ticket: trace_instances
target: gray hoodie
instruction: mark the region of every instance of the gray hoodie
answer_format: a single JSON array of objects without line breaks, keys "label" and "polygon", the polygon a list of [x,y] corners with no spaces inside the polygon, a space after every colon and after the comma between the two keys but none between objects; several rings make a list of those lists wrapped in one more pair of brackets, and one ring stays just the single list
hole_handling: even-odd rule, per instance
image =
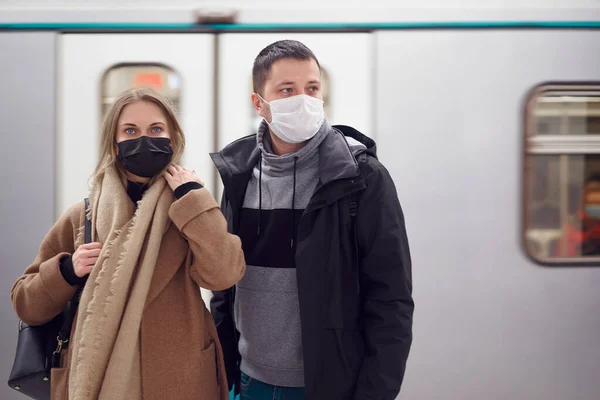
[{"label": "gray hoodie", "polygon": [[[262,154],[249,181],[241,213],[239,235],[241,239],[248,267],[244,277],[237,285],[234,309],[236,326],[240,333],[239,350],[242,356],[241,371],[255,379],[275,386],[304,387],[304,379],[300,316],[294,256],[298,223],[316,188],[319,177],[319,146],[332,129],[326,120],[315,136],[299,151],[281,156],[273,154],[267,123],[263,121],[257,135],[257,144]],[[356,154],[367,149],[364,145],[351,138],[347,138],[351,151]]]}]

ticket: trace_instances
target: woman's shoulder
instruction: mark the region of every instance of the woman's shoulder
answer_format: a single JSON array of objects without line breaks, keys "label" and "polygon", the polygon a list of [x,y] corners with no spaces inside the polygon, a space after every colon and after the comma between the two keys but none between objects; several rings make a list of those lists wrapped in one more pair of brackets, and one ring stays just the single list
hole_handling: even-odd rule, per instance
[{"label": "woman's shoulder", "polygon": [[76,225],[80,225],[78,224],[83,221],[85,208],[85,204],[84,200],[82,200],[74,204],[69,207],[63,214],[60,218],[70,221]]},{"label": "woman's shoulder", "polygon": [[56,253],[63,252],[71,253],[75,248],[83,226],[85,205],[83,200],[71,206],[56,220],[56,221],[46,236],[44,240]]},{"label": "woman's shoulder", "polygon": [[55,227],[62,231],[69,231],[73,232],[73,236],[76,237],[80,229],[84,225],[85,211],[85,205],[84,200],[82,200],[74,204],[69,207],[61,216],[56,223]]}]

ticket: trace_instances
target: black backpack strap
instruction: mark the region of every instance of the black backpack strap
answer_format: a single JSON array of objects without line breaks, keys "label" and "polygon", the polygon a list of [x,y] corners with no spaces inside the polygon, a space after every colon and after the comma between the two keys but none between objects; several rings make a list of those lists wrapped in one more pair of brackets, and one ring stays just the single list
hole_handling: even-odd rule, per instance
[{"label": "black backpack strap", "polygon": [[[352,231],[354,243],[354,268],[358,269],[359,264],[360,260],[360,256],[358,234],[356,224],[356,218],[359,208],[358,193],[355,192],[350,194],[349,199],[349,205],[351,220]],[[360,168],[360,163],[366,159],[366,153],[362,153],[356,158]]]},{"label": "black backpack strap", "polygon": [[[349,199],[349,205],[351,220],[352,231],[354,243],[354,268],[358,269],[359,264],[360,260],[360,251],[358,235],[356,223],[356,219],[359,208],[359,197],[361,193],[355,192],[350,194]],[[360,171],[361,163],[365,163],[368,162],[368,156],[366,152],[363,152],[356,156],[357,163]]]},{"label": "black backpack strap", "polygon": [[354,268],[358,269],[358,265],[360,260],[359,255],[359,246],[357,229],[356,224],[356,218],[358,211],[358,205],[359,207],[358,199],[356,193],[350,194],[349,203],[351,222],[351,226],[354,243]]},{"label": "black backpack strap", "polygon": [[[57,339],[58,344],[52,358],[52,367],[56,368],[60,367],[60,357],[62,350],[68,347],[72,326],[79,304],[80,297],[83,290],[84,286],[80,286],[77,290],[75,294],[63,311],[64,319],[58,334]],[[89,205],[89,198],[85,198],[84,239],[85,244],[92,242],[92,224],[90,219],[88,219]]]}]

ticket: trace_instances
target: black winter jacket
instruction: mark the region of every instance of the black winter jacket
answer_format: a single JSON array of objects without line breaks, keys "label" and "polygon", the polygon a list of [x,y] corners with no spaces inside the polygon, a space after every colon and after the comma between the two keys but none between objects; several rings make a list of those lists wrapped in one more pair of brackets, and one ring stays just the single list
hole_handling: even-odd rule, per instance
[{"label": "black winter jacket", "polygon": [[[377,159],[375,142],[354,129],[346,126],[334,126],[319,148],[320,164],[318,185],[298,225],[296,256],[296,265],[304,364],[306,399],[311,400],[394,400],[400,390],[412,341],[412,321],[413,311],[411,261],[404,219],[394,183],[388,171]],[[230,232],[235,234],[239,225],[240,212],[251,173],[260,158],[255,134],[234,142],[218,153],[211,154],[224,184],[222,210],[228,222]],[[239,369],[238,334],[233,318],[235,287],[215,293],[210,307],[223,349],[229,385],[239,391]],[[352,154],[344,135],[349,136],[366,145],[367,151],[357,156]]]}]

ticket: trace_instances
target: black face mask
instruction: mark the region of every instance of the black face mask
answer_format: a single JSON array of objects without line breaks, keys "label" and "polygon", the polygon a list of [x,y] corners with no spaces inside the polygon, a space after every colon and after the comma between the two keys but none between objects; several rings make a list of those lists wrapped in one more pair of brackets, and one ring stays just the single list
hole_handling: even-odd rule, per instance
[{"label": "black face mask", "polygon": [[125,169],[133,174],[141,177],[150,178],[154,176],[169,164],[172,158],[173,152],[168,138],[152,138],[145,136],[139,138],[123,141],[117,144],[119,152],[118,159]]}]

